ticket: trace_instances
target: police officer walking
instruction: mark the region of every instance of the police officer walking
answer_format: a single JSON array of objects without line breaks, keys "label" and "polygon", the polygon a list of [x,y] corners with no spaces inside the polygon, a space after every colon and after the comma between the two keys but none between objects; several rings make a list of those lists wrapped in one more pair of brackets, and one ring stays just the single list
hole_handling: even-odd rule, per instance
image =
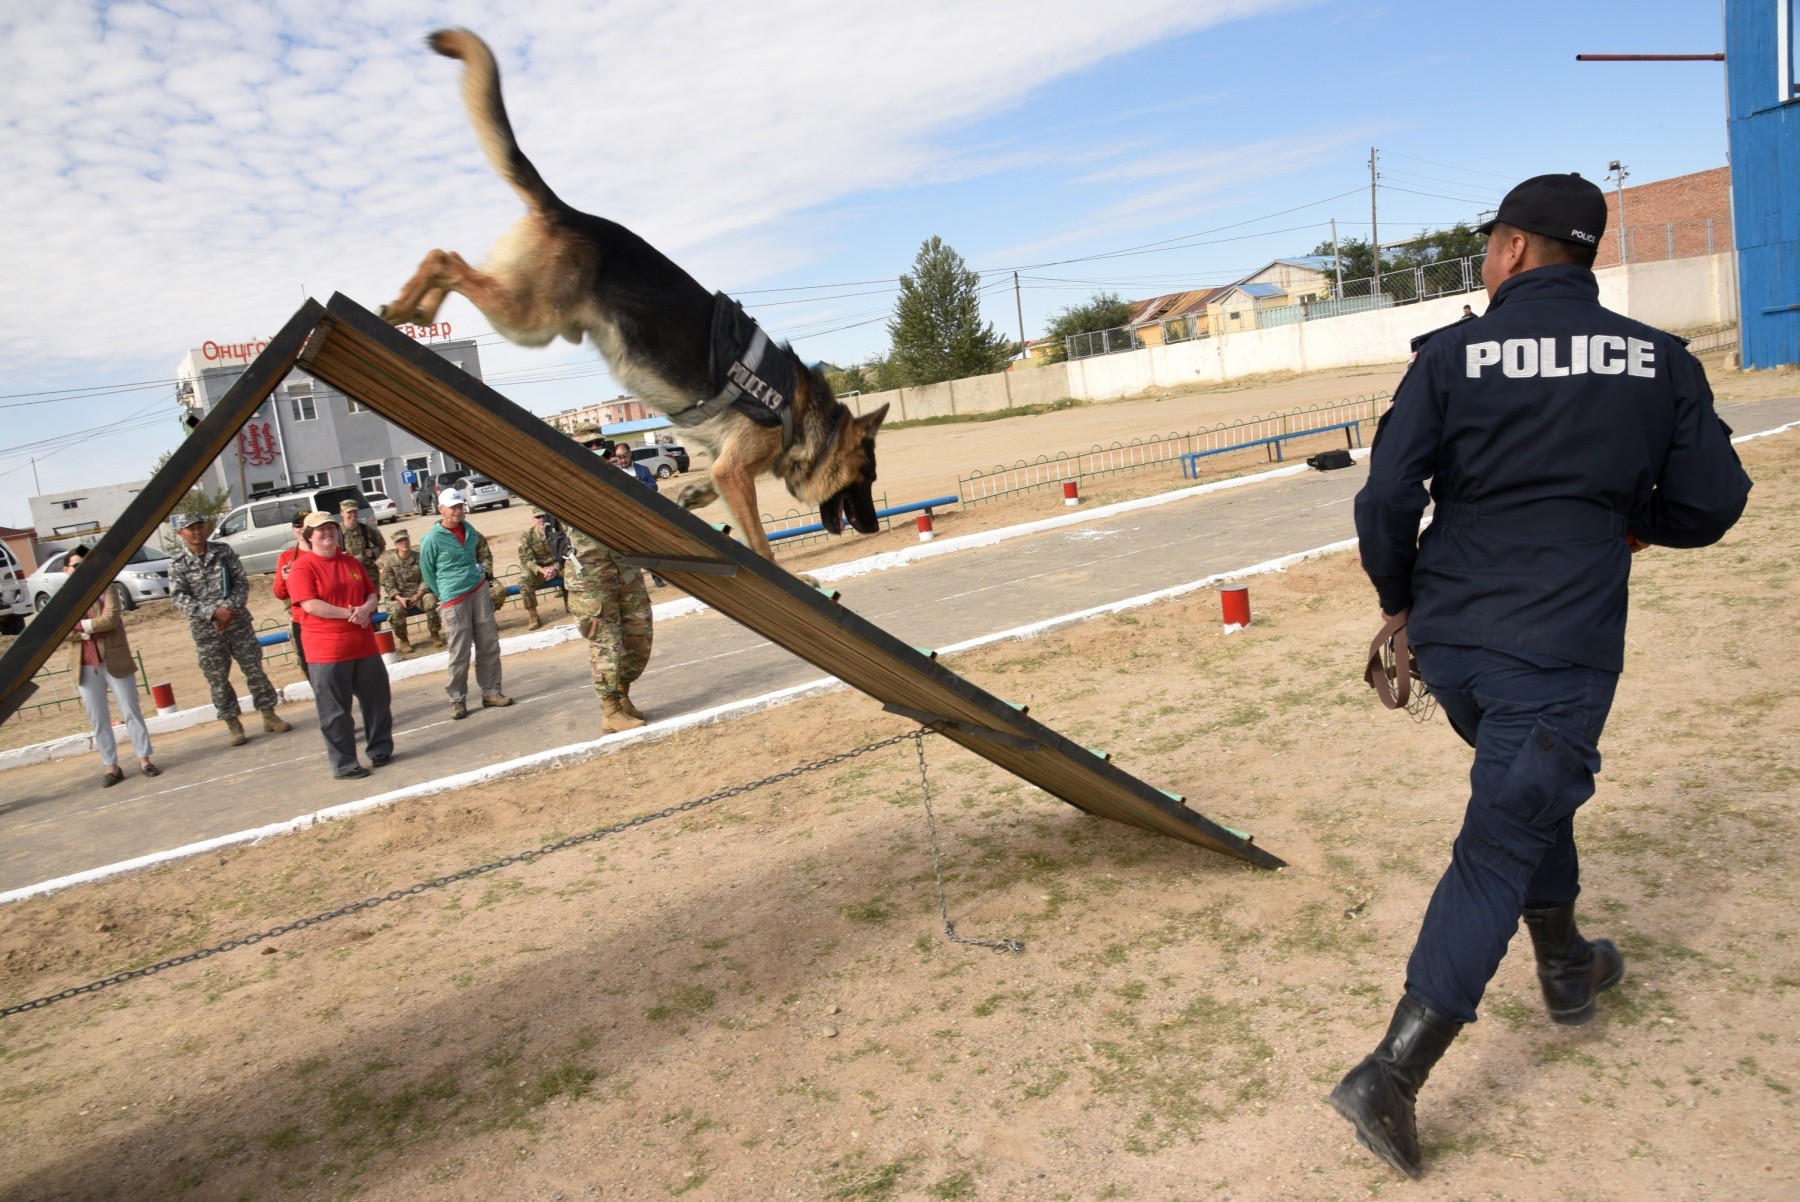
[{"label": "police officer walking", "polygon": [[244,745],[248,740],[239,718],[240,710],[236,691],[228,679],[232,659],[238,662],[267,732],[284,733],[292,727],[274,712],[279,698],[262,665],[262,654],[247,606],[248,577],[236,552],[226,543],[209,541],[210,520],[200,513],[178,513],[173,519],[182,544],[170,562],[170,596],[173,606],[188,618],[198,652],[199,665],[209,685],[217,717],[228,727],[230,746]]},{"label": "police officer walking", "polygon": [[[1355,511],[1362,560],[1387,618],[1404,615],[1422,676],[1457,734],[1474,748],[1470,798],[1449,866],[1429,902],[1386,1038],[1332,1091],[1331,1102],[1372,1152],[1411,1177],[1422,1167],[1413,1109],[1417,1091],[1478,1004],[1522,918],[1530,935],[1550,1020],[1578,1026],[1595,1015],[1597,995],[1623,979],[1623,957],[1609,941],[1584,939],[1574,922],[1579,876],[1572,817],[1594,791],[1599,742],[1622,666],[1631,553],[1645,546],[1698,547],[1718,541],[1742,513],[1751,485],[1716,414],[1704,371],[1677,338],[1601,308],[1591,267],[1607,214],[1601,190],[1577,175],[1545,175],[1514,187],[1483,231],[1490,238],[1482,276],[1491,301],[1484,315],[1446,327],[1425,341],[1381,423]],[[1420,535],[1428,479],[1435,518]]]}]

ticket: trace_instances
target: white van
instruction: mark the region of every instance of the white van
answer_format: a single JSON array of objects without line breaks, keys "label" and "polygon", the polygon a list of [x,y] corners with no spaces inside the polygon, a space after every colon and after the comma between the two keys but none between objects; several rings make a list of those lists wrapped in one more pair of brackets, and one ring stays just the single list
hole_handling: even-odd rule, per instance
[{"label": "white van", "polygon": [[258,498],[225,514],[212,536],[213,540],[225,543],[237,552],[247,572],[254,574],[272,572],[279,554],[294,543],[292,521],[297,512],[327,511],[335,515],[343,499],[354,499],[359,505],[359,522],[374,522],[374,512],[359,489],[352,485],[327,487]]},{"label": "white van", "polygon": [[25,581],[27,575],[9,547],[0,541],[0,634],[15,635],[22,631],[26,618],[33,610]]}]

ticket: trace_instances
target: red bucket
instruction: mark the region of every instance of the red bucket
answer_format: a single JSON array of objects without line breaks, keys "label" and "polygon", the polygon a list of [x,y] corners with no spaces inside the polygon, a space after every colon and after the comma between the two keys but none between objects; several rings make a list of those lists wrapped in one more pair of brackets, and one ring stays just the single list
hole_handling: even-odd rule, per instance
[{"label": "red bucket", "polygon": [[1246,628],[1251,624],[1251,613],[1247,585],[1233,585],[1223,587],[1220,591],[1224,628],[1227,633]]}]

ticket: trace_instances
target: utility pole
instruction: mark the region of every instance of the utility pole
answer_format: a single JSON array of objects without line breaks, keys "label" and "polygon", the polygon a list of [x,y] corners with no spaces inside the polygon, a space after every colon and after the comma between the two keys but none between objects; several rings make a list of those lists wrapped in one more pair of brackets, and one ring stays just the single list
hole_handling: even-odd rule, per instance
[{"label": "utility pole", "polygon": [[1630,175],[1625,166],[1618,159],[1609,162],[1609,172],[1605,179],[1615,183],[1618,203],[1617,230],[1619,249],[1619,258],[1621,265],[1627,263],[1627,247],[1625,213],[1623,193],[1623,183]]},{"label": "utility pole", "polygon": [[1373,265],[1373,279],[1371,289],[1371,298],[1376,307],[1380,305],[1381,279],[1380,244],[1378,230],[1377,207],[1377,149],[1372,146],[1369,161],[1370,177],[1371,229],[1371,246]]},{"label": "utility pole", "polygon": [[1342,277],[1341,258],[1335,217],[1332,217],[1331,224],[1334,265],[1334,273],[1336,281],[1336,294],[1338,299],[1342,299]]},{"label": "utility pole", "polygon": [[1021,360],[1028,362],[1029,357],[1022,314],[1022,302],[1020,288],[1019,274],[1016,270],[1013,274],[1015,289],[1015,300],[1020,332],[1020,350]]},{"label": "utility pole", "polygon": [[34,488],[37,495],[41,496],[42,492],[34,457],[30,460],[32,466],[34,481]]}]

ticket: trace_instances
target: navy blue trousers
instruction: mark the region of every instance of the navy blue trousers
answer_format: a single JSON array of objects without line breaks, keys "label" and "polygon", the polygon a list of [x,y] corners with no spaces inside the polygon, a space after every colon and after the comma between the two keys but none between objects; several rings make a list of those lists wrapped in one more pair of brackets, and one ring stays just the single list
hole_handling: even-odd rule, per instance
[{"label": "navy blue trousers", "polygon": [[1573,832],[1573,814],[1594,792],[1594,776],[1602,764],[1597,745],[1614,697],[1618,674],[1552,660],[1530,659],[1477,647],[1430,645],[1415,648],[1422,675],[1456,733],[1475,749],[1470,798],[1449,866],[1434,891],[1407,967],[1406,991],[1440,1013],[1464,1023],[1475,1021],[1477,1006],[1517,929],[1522,909],[1572,904],[1579,892],[1579,863]]}]

